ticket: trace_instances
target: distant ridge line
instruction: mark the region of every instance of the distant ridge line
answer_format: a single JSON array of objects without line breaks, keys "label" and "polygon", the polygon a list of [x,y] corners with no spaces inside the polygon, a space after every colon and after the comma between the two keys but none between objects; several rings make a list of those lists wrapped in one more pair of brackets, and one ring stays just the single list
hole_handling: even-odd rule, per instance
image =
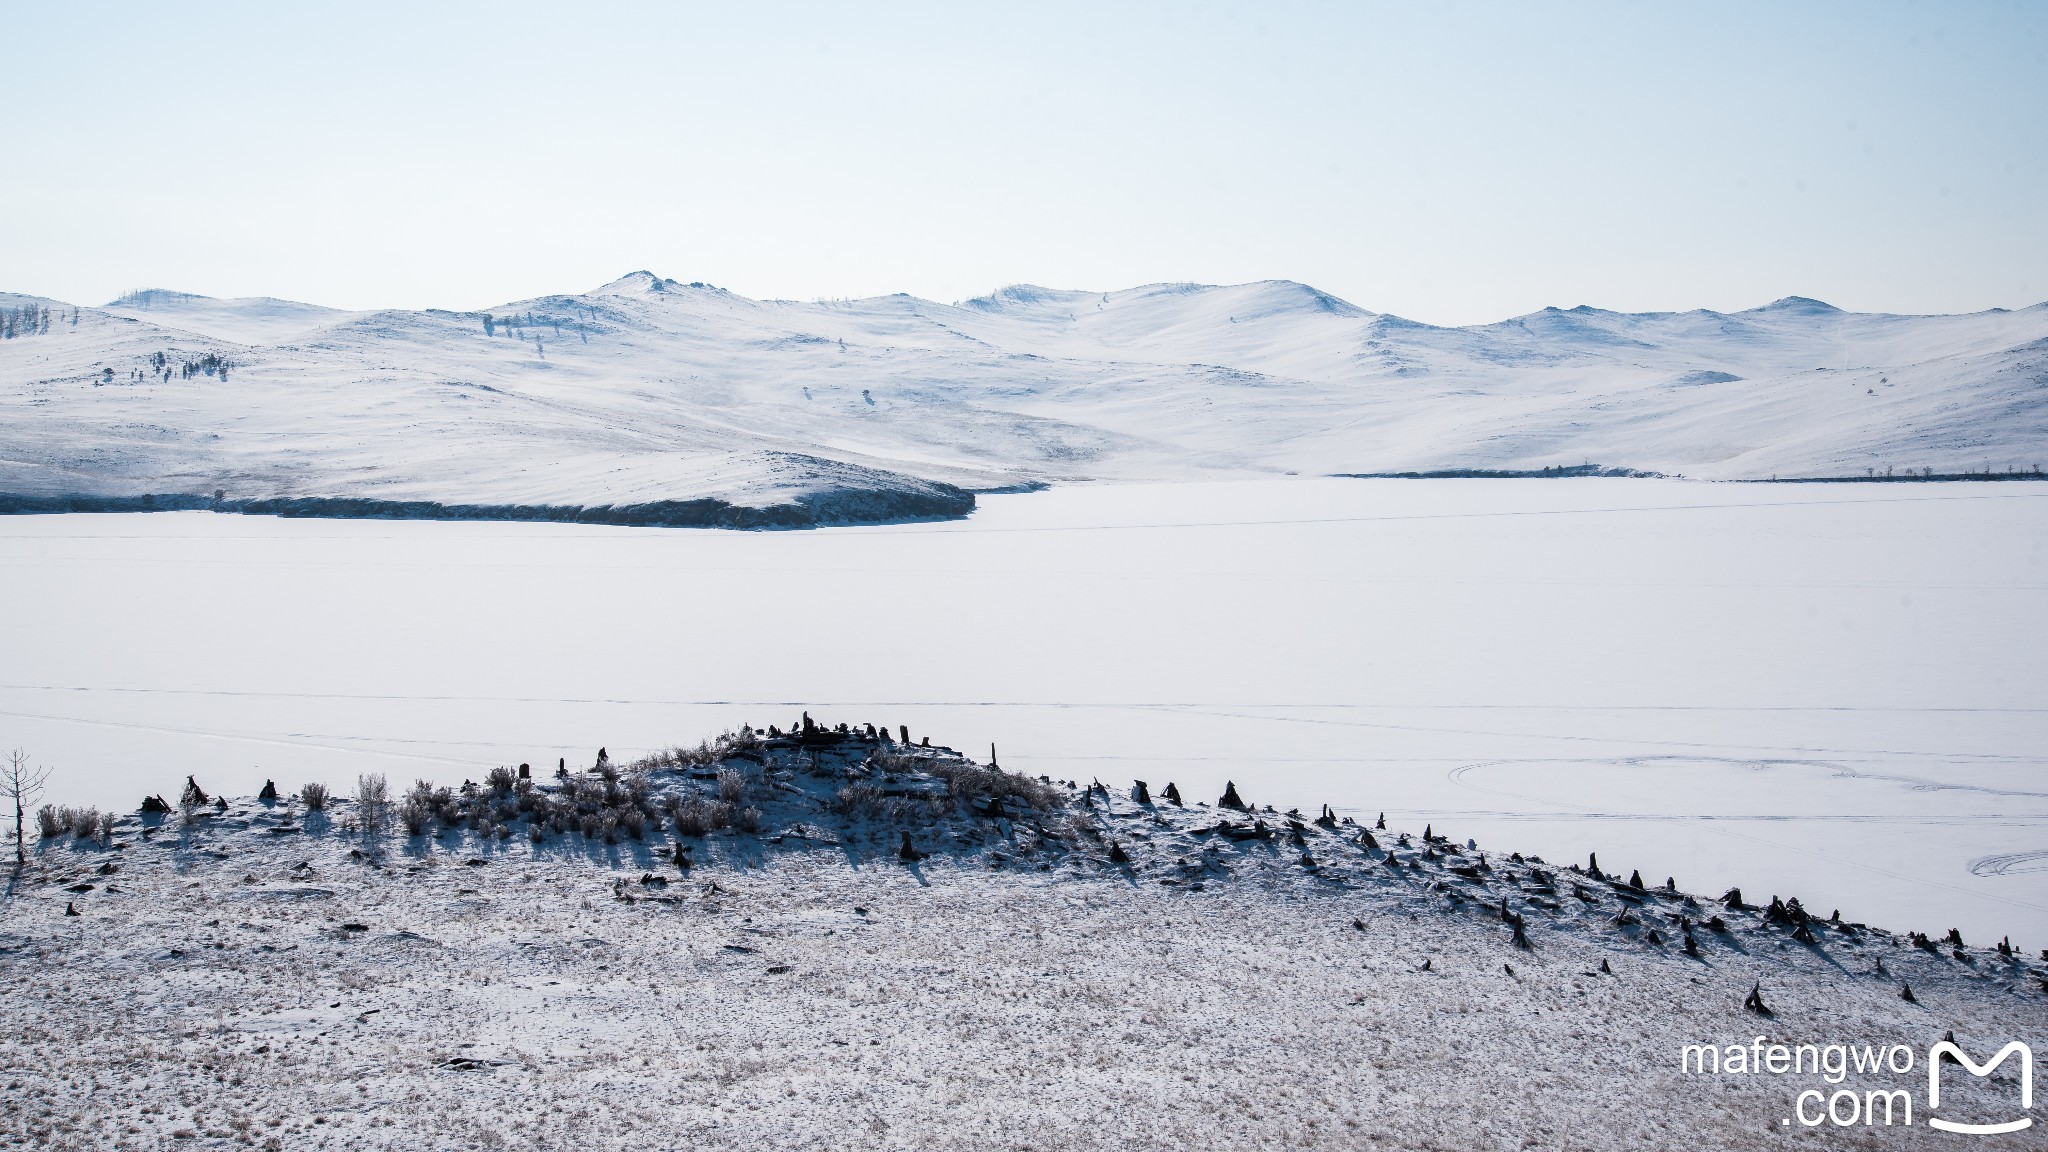
[{"label": "distant ridge line", "polygon": [[1928,483],[1939,482],[2048,481],[2048,476],[2037,468],[2031,471],[1938,473],[1903,473],[1895,475],[1883,474],[1855,476],[1791,477],[1773,477],[1740,481],[1751,483],[1890,483],[1909,482]]},{"label": "distant ridge line", "polygon": [[1471,468],[1415,471],[1362,473],[1334,473],[1336,478],[1382,478],[1415,479],[1482,478],[1489,479],[1518,478],[1536,478],[1540,479],[1598,477],[1643,478],[1670,478],[1658,472],[1586,464],[1578,466],[1560,466],[1529,470],[1514,470]]}]

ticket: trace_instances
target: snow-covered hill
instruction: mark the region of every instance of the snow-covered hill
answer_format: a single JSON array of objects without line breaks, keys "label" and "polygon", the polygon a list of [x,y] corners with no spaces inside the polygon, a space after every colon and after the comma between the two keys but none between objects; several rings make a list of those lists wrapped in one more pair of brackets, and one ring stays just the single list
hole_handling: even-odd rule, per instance
[{"label": "snow-covered hill", "polygon": [[1484,469],[1523,470],[1584,463],[1719,479],[2030,469],[2048,459],[2048,305],[1959,316],[1855,315],[1797,296],[1744,312],[1620,314],[1579,306],[1468,328],[1439,328],[1369,312],[1301,284],[1157,285],[1103,294],[1016,286],[952,306],[899,295],[849,302],[760,301],[639,271],[590,292],[517,301],[485,312],[341,311],[269,299],[223,300],[146,290],[99,309],[0,293],[0,307],[34,316],[0,347],[0,492],[33,497],[222,492],[228,499],[317,498],[563,508],[700,500],[746,509],[797,509],[796,521],[951,514],[972,490],[1063,480]]},{"label": "snow-covered hill", "polygon": [[[10,991],[0,1061],[9,1091],[0,1137],[38,1148],[884,1148],[913,1132],[918,1149],[1645,1148],[1779,1147],[1829,1117],[1867,1115],[1865,1148],[1954,1147],[1927,1120],[2002,1120],[2014,1110],[2012,1077],[1948,1076],[1937,1101],[1913,1056],[1946,1034],[1980,1058],[2015,1037],[2039,1044],[2045,967],[2008,943],[1894,934],[1759,893],[1690,894],[1653,878],[1484,850],[1468,839],[1247,807],[1241,799],[1038,781],[858,729],[758,739],[752,732],[631,765],[454,790],[416,785],[399,805],[248,799],[141,817],[66,812],[0,901],[0,976]],[[1721,1059],[1752,1045],[1811,1046],[1791,1068]]]}]

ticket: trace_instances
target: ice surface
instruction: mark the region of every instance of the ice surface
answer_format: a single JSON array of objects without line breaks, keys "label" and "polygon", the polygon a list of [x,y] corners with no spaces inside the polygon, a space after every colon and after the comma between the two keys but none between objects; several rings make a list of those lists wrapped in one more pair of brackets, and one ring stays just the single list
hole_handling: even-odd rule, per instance
[{"label": "ice surface", "polygon": [[1449,826],[1485,846],[1607,862],[1695,888],[1789,894],[1876,924],[2048,945],[2048,692],[2040,656],[2048,628],[2048,485],[1748,485],[1640,481],[1301,481],[1079,486],[987,498],[970,521],[779,535],[536,525],[291,521],[212,515],[21,517],[0,521],[0,593],[11,607],[0,738],[60,767],[57,799],[131,807],[194,771],[210,786],[251,794],[265,778],[345,784],[365,769],[458,782],[501,764],[627,753],[808,709],[935,733],[965,749],[996,743],[1005,766],[1126,786],[1133,777],[1209,794],[1233,778],[1257,800]]}]

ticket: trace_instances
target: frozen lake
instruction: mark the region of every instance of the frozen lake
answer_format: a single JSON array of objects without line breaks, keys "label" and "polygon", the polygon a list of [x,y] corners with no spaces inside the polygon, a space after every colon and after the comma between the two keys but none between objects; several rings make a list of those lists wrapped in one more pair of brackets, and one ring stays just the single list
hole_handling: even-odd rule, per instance
[{"label": "frozen lake", "polygon": [[345,789],[363,770],[457,782],[501,763],[587,764],[601,744],[619,758],[745,723],[788,725],[805,708],[821,720],[895,724],[1020,770],[1128,787],[1134,777],[1212,799],[1230,778],[1255,802],[1338,810],[1571,862],[1596,849],[1604,867],[1717,893],[1729,884],[1890,926],[2048,947],[2048,484],[1732,485],[1649,481],[1294,481],[1085,487],[989,498],[970,522],[766,534],[509,524],[283,520],[201,513],[0,518],[0,591],[7,608],[0,739],[59,769],[49,799],[133,808],[145,791],[174,795],[185,774],[237,793],[319,779]]}]

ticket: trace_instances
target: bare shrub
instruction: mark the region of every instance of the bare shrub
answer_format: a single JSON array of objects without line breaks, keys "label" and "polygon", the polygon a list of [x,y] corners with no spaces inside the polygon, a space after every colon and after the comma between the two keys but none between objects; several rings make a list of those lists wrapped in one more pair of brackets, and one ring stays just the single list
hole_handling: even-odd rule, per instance
[{"label": "bare shrub", "polygon": [[381,774],[364,774],[359,776],[356,793],[358,823],[365,835],[376,835],[382,832],[387,825],[390,813],[390,803],[386,778]]},{"label": "bare shrub", "polygon": [[493,768],[487,775],[486,782],[487,787],[494,792],[503,795],[511,793],[517,784],[517,777],[513,769],[501,766]]},{"label": "bare shrub", "polygon": [[76,837],[82,839],[91,839],[97,835],[101,817],[100,811],[93,807],[79,808],[64,807],[59,809],[60,822]]},{"label": "bare shrub", "polygon": [[566,794],[578,807],[588,810],[606,805],[606,793],[608,782],[594,776],[577,776],[570,779],[567,784]]},{"label": "bare shrub", "polygon": [[542,822],[536,821],[529,824],[528,832],[529,841],[536,844],[542,842],[546,834]]},{"label": "bare shrub", "polygon": [[880,786],[868,783],[860,782],[847,785],[838,791],[830,804],[834,811],[846,816],[871,816],[880,812],[884,798]]},{"label": "bare shrub", "polygon": [[1059,789],[1033,778],[961,760],[934,757],[928,758],[906,757],[917,761],[917,768],[947,782],[950,794],[956,799],[996,798],[1019,801],[1035,810],[1052,810],[1064,805],[1065,797]]},{"label": "bare shrub", "polygon": [[729,768],[721,768],[717,775],[718,790],[721,801],[729,805],[738,805],[746,802],[748,790],[746,779],[739,772]]},{"label": "bare shrub", "polygon": [[900,750],[880,750],[869,756],[869,764],[885,773],[900,773],[920,771],[926,769],[934,758],[928,755],[923,756]]},{"label": "bare shrub", "polygon": [[53,839],[61,835],[65,828],[59,817],[58,809],[50,805],[45,805],[37,810],[36,818],[39,835],[43,839]]},{"label": "bare shrub", "polygon": [[113,812],[102,814],[99,824],[99,837],[103,842],[112,843],[117,817]]},{"label": "bare shrub", "polygon": [[409,835],[418,836],[424,833],[431,820],[431,812],[418,798],[416,794],[407,796],[398,806],[398,819]]},{"label": "bare shrub", "polygon": [[330,793],[324,784],[313,782],[304,785],[300,793],[301,799],[308,811],[322,811],[326,808]]},{"label": "bare shrub", "polygon": [[703,837],[719,825],[717,806],[696,798],[690,798],[681,802],[674,811],[673,818],[678,834],[687,837]]},{"label": "bare shrub", "polygon": [[732,822],[735,827],[749,834],[759,834],[762,824],[762,812],[757,808],[750,805],[737,809],[732,815]]}]

